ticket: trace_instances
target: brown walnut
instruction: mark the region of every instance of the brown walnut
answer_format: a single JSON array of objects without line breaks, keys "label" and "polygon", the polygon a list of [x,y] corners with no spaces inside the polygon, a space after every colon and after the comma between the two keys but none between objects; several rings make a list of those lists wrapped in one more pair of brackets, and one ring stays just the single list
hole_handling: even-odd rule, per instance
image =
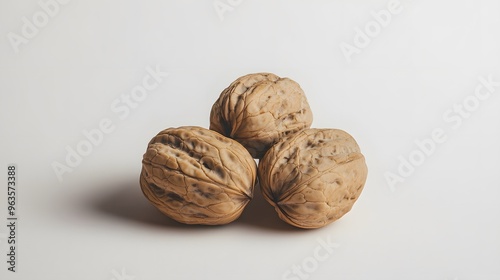
[{"label": "brown walnut", "polygon": [[181,223],[215,225],[228,223],[238,218],[247,204],[251,200],[256,180],[256,164],[254,160],[245,148],[237,142],[214,131],[198,127],[193,127],[170,128],[162,131],[151,140],[143,157],[140,181],[141,188],[146,198],[164,214]]},{"label": "brown walnut", "polygon": [[341,130],[331,129],[306,129],[280,141],[269,150],[259,163],[258,174],[262,192],[267,201],[272,204],[282,220],[297,227],[304,228],[318,228],[326,225],[338,219],[351,210],[352,206],[358,198],[364,186],[367,176],[367,168],[364,157],[361,153],[358,145],[351,135]]},{"label": "brown walnut", "polygon": [[213,105],[210,115],[210,128],[241,143],[250,153],[255,158],[261,158],[270,147],[280,139],[285,136],[311,126],[312,120],[312,113],[304,93],[298,84],[289,78],[282,78],[270,73],[258,73],[242,76],[236,80],[220,94],[219,98]]}]

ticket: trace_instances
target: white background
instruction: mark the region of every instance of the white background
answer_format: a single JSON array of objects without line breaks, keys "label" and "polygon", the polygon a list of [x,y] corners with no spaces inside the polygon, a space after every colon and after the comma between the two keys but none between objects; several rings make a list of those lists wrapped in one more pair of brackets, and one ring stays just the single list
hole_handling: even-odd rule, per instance
[{"label": "white background", "polygon": [[[11,44],[12,33],[23,38],[23,16],[31,22],[43,10],[38,2],[6,0],[0,3],[0,160],[1,251],[0,279],[137,279],[341,279],[500,280],[500,87],[496,86],[489,97],[474,103],[474,92],[482,77],[500,81],[500,2],[492,0],[460,1],[400,1],[402,10],[370,38],[370,43],[347,57],[340,48],[343,43],[356,47],[355,35],[375,19],[371,13],[386,10],[389,0],[293,1],[230,1],[234,7],[219,16],[212,1],[72,1],[62,6],[32,36],[19,45]],[[210,108],[222,90],[240,75],[263,71],[294,79],[304,88],[314,114],[313,127],[343,128],[356,138],[367,160],[369,175],[364,191],[351,212],[333,224],[317,230],[298,230],[282,222],[258,192],[240,219],[229,225],[216,227],[188,226],[175,223],[155,210],[142,195],[138,182],[142,156],[150,139],[163,128],[190,125],[208,126]],[[7,165],[15,162],[18,168],[18,244],[16,273],[7,272],[7,175]],[[66,165],[67,146],[73,149],[86,138],[81,131],[96,129],[105,118],[110,119],[115,129],[59,181],[53,168],[54,161]],[[391,189],[384,175],[390,172],[397,175],[401,159],[419,153],[415,141],[431,137],[433,129],[443,129],[445,137],[414,171]],[[142,83],[149,66],[170,74],[126,116],[115,113],[110,106]],[[447,120],[442,116],[466,99],[475,108],[460,120]],[[320,240],[339,244],[322,260],[314,259]],[[303,274],[285,274],[297,265]]]}]

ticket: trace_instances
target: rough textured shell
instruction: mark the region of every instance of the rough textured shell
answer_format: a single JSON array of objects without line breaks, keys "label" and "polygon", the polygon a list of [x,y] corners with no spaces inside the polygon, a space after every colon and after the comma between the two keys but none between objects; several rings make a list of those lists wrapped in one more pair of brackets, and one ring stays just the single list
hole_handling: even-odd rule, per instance
[{"label": "rough textured shell", "polygon": [[245,148],[235,141],[210,130],[199,127],[182,127],[163,130],[149,142],[147,150],[143,157],[143,166],[140,179],[141,188],[145,196],[162,212],[168,216],[182,223],[215,225],[228,223],[238,218],[246,205],[252,197],[256,178],[256,163]]},{"label": "rough textured shell", "polygon": [[239,78],[223,91],[218,99],[213,105],[210,116],[210,128],[241,143],[250,153],[255,158],[261,158],[270,147],[280,139],[285,136],[305,128],[309,128],[312,122],[312,113],[304,93],[298,84],[289,78],[281,78],[271,73],[258,73],[244,76]]},{"label": "rough textured shell", "polygon": [[330,129],[306,129],[279,142],[269,150],[259,164],[258,172],[260,185],[265,198],[274,206],[281,219],[292,225],[303,228],[316,228],[324,226],[338,219],[348,212],[358,198],[364,186],[367,176],[367,168],[364,157],[360,152],[359,146],[351,136],[342,130]]}]

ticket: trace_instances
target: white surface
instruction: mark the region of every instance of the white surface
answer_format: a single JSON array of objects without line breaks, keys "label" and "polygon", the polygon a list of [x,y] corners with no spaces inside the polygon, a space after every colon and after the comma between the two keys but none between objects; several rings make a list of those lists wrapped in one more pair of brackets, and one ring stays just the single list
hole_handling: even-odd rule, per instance
[{"label": "white surface", "polygon": [[[500,3],[496,1],[401,1],[403,10],[348,63],[340,48],[342,42],[353,44],[356,27],[364,28],[373,18],[369,11],[385,10],[389,1],[229,1],[236,6],[220,20],[211,1],[72,1],[60,7],[60,11],[15,53],[7,34],[21,34],[23,16],[30,19],[41,9],[37,1],[3,1],[0,5],[0,131],[1,135],[0,158],[0,200],[2,224],[6,223],[6,165],[18,164],[18,273],[8,272],[4,260],[0,266],[0,279],[133,279],[236,279],[368,279],[487,280],[500,279],[500,90],[500,86],[458,127],[443,118],[443,113],[473,94],[481,76],[500,81]],[[142,155],[150,138],[164,128],[185,125],[208,126],[209,110],[221,91],[239,75],[266,70],[298,81],[305,90],[314,114],[313,126],[345,129],[357,139],[367,160],[370,174],[363,193],[351,212],[332,225],[316,230],[298,230],[284,224],[258,193],[239,220],[224,227],[181,226],[158,213],[142,196],[138,183]],[[107,117],[116,128],[60,182],[52,168],[53,162],[65,163],[66,145],[75,148],[84,138],[82,131],[94,129]],[[436,127],[443,129],[447,139],[408,177],[391,190],[383,174],[397,171],[400,155],[406,158],[417,148],[414,140],[428,138]],[[116,114],[110,107],[114,100],[141,84],[149,66],[170,73],[128,116]],[[313,260],[321,240],[338,244],[321,262]],[[2,225],[0,232],[2,261],[7,257],[7,227]],[[285,275],[288,269],[305,264],[310,272],[300,275]]]}]

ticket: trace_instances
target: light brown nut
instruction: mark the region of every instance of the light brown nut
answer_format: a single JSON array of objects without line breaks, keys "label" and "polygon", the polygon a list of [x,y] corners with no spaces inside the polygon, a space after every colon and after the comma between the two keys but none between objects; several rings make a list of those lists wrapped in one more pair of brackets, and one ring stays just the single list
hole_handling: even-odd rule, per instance
[{"label": "light brown nut", "polygon": [[338,219],[348,212],[358,198],[364,186],[367,176],[367,168],[364,157],[361,153],[358,145],[351,135],[341,130],[331,129],[306,129],[287,138],[283,139],[271,148],[259,163],[258,174],[262,192],[267,201],[272,204],[282,220],[297,227],[304,228],[318,228],[326,225]]},{"label": "light brown nut", "polygon": [[141,188],[146,198],[164,214],[179,222],[189,224],[202,224],[213,225],[226,224],[238,218],[247,204],[253,196],[254,187],[256,180],[256,163],[245,148],[234,140],[223,136],[216,132],[199,127],[180,127],[163,130],[150,141],[143,157],[140,181]]},{"label": "light brown nut", "polygon": [[270,147],[280,139],[289,134],[311,126],[312,120],[312,113],[304,93],[298,84],[289,78],[282,78],[270,73],[257,73],[240,77],[222,92],[219,98],[213,105],[210,115],[210,128],[241,143],[250,153],[255,158],[261,158]]}]

